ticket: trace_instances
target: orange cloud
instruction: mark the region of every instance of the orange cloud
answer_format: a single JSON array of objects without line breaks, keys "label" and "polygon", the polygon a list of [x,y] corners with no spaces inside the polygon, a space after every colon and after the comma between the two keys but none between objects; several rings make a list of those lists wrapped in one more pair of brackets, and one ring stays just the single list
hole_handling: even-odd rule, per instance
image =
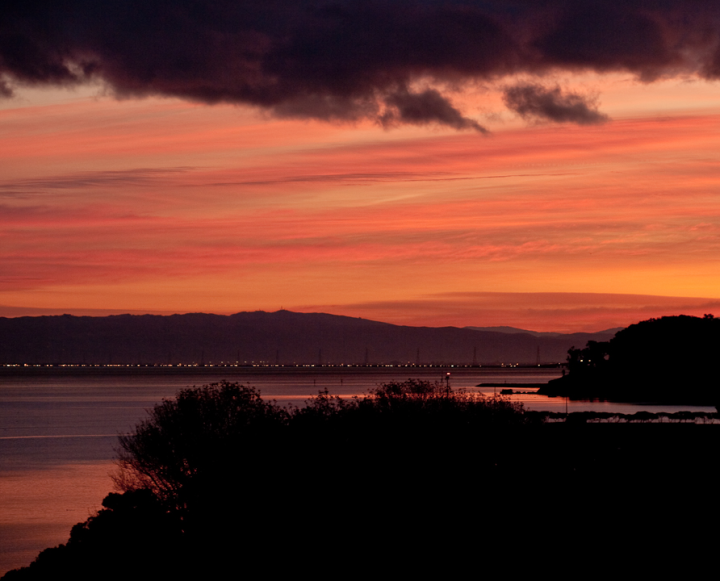
[{"label": "orange cloud", "polygon": [[[720,219],[717,114],[623,118],[599,127],[542,127],[498,129],[492,137],[408,129],[387,133],[365,124],[349,130],[311,122],[263,121],[239,108],[198,106],[155,100],[120,103],[101,100],[0,111],[0,151],[6,167],[0,185],[0,303],[19,306],[233,311],[299,305],[389,305],[408,320],[425,320],[428,297],[447,292],[557,293],[561,292],[714,297],[720,287]],[[606,321],[588,306],[571,315],[583,321]],[[428,321],[460,320],[450,311],[438,308]],[[496,312],[510,316],[513,307]]]}]

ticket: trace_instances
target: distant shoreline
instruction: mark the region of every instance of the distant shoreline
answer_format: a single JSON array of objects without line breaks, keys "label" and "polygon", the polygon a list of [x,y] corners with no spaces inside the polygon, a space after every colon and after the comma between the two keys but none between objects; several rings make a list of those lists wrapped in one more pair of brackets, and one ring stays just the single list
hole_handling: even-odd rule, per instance
[{"label": "distant shoreline", "polygon": [[[82,364],[9,364],[0,365],[0,376],[42,376],[105,375],[206,374],[210,375],[222,372],[237,373],[308,373],[340,373],[344,372],[361,373],[416,370],[421,371],[434,370],[447,373],[484,370],[491,371],[531,370],[545,369],[550,370],[561,369],[562,363],[537,365],[502,364],[482,365],[447,364],[378,364],[374,365],[332,364],[319,365],[315,364],[278,365],[244,364],[171,365],[149,364],[88,365]],[[540,384],[532,386],[539,388]],[[530,384],[521,384],[526,387]]]}]

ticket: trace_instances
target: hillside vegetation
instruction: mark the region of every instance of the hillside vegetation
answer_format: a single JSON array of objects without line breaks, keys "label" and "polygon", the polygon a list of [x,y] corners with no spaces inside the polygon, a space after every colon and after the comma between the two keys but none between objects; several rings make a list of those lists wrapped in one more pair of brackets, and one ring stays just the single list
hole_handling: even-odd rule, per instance
[{"label": "hillside vegetation", "polygon": [[[120,437],[115,478],[119,491],[106,496],[100,512],[72,528],[68,543],[45,551],[28,567],[7,573],[5,581],[72,579],[207,579],[345,576],[346,571],[376,572],[425,568],[432,561],[444,571],[462,562],[473,571],[476,553],[493,547],[488,557],[503,563],[518,549],[505,540],[519,538],[543,551],[602,546],[601,530],[587,520],[587,510],[574,511],[591,500],[592,511],[632,518],[631,532],[662,530],[671,514],[682,514],[685,529],[702,530],[681,508],[685,498],[709,501],[715,497],[714,458],[720,432],[714,425],[659,425],[544,423],[542,415],[525,412],[520,404],[452,390],[443,384],[412,380],[378,386],[365,397],[343,400],[323,392],[300,408],[281,408],[250,387],[226,382],[186,390],[154,407],[133,432]],[[614,544],[640,546],[620,529],[612,535]]]}]

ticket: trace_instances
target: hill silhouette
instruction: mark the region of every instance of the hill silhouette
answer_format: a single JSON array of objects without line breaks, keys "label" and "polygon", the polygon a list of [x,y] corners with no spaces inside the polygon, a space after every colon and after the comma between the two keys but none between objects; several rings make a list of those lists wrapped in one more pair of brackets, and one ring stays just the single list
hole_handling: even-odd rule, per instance
[{"label": "hill silhouette", "polygon": [[563,361],[569,347],[591,340],[602,341],[611,338],[613,331],[546,336],[535,336],[529,332],[507,333],[449,327],[440,328],[401,326],[363,319],[319,313],[298,313],[282,310],[277,312],[243,312],[228,316],[199,313],[167,316],[151,315],[121,315],[101,317],[52,316],[0,318],[0,363],[175,364],[217,364],[224,362],[279,364],[405,364],[409,363],[436,364],[547,363]]},{"label": "hill silhouette", "polygon": [[628,401],[691,405],[718,405],[720,401],[720,376],[717,355],[720,350],[720,320],[706,314],[703,318],[682,315],[645,320],[620,331],[608,342],[589,341],[584,349],[570,349],[568,356],[568,375],[551,382],[538,393],[554,396],[558,395],[581,399],[599,399],[611,401]]}]

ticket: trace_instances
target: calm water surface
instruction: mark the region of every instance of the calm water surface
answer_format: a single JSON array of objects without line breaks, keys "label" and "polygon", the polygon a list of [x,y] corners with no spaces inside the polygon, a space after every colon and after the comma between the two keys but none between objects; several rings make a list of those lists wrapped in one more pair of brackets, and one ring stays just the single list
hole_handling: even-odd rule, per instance
[{"label": "calm water surface", "polygon": [[[205,369],[175,374],[152,370],[132,375],[113,375],[0,377],[0,574],[16,567],[29,564],[41,550],[66,541],[72,525],[85,519],[99,509],[102,498],[112,490],[111,471],[117,435],[129,431],[146,416],[146,410],[165,398],[171,398],[181,389],[226,379],[257,387],[263,396],[284,405],[300,405],[323,389],[344,397],[362,394],[381,383],[417,378],[434,381],[444,379],[446,372],[451,372],[451,386],[492,394],[502,387],[475,388],[479,383],[543,383],[560,375],[557,369],[407,368],[242,369]],[[708,411],[708,408],[633,405],[596,402],[568,402],[569,411],[600,411],[631,413],[644,409],[655,411]],[[532,410],[565,411],[566,400],[529,394],[509,397]]]}]

